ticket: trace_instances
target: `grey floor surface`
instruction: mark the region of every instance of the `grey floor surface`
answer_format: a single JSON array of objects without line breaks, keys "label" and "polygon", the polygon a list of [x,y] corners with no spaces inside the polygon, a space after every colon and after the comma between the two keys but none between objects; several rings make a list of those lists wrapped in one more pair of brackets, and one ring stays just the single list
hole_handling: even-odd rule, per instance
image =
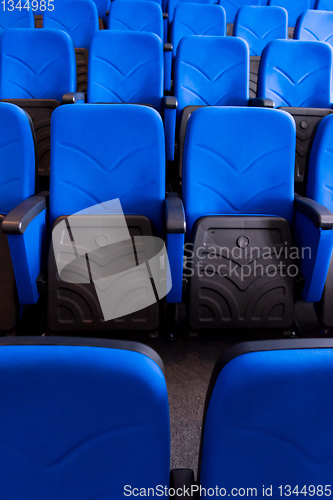
[{"label": "grey floor surface", "polygon": [[[204,336],[197,338],[187,338],[185,334],[180,341],[170,343],[160,340],[152,340],[148,344],[159,353],[164,363],[169,397],[171,425],[171,468],[191,468],[197,471],[201,426],[205,398],[211,374],[215,363],[222,351],[234,344],[242,341],[269,338],[282,338],[277,335],[264,334],[259,337],[255,335],[225,334],[221,333],[218,337],[209,338]],[[321,337],[316,316],[312,305],[297,303],[295,315],[300,327],[301,337]]]}]

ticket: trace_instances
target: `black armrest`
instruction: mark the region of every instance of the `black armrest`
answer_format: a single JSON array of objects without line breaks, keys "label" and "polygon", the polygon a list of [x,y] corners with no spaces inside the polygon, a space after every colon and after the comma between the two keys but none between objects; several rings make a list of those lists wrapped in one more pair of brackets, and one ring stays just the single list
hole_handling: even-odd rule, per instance
[{"label": "black armrest", "polygon": [[253,98],[249,99],[249,101],[248,105],[251,107],[257,107],[274,108],[275,106],[275,104],[273,100],[266,98],[260,98],[256,97],[258,98]]},{"label": "black armrest", "polygon": [[177,193],[168,193],[165,204],[166,230],[167,233],[178,234],[184,234],[186,231],[186,222],[184,209],[183,204]]},{"label": "black armrest", "polygon": [[[170,489],[175,489],[175,495],[171,497],[176,500],[183,498],[195,498],[198,489],[195,483],[193,470],[189,469],[173,469],[170,474]],[[194,489],[193,486],[196,486]]]},{"label": "black armrest", "polygon": [[163,13],[163,19],[168,19],[168,13]]},{"label": "black armrest", "polygon": [[172,96],[168,96],[164,98],[164,105],[165,109],[177,109],[178,106],[178,102],[176,97]]},{"label": "black armrest", "polygon": [[324,206],[317,202],[305,197],[295,194],[295,209],[300,213],[304,215],[310,219],[314,223],[316,227],[326,230],[333,229],[333,213],[328,209]]},{"label": "black armrest", "polygon": [[48,200],[49,192],[45,191],[31,197],[24,201],[12,210],[5,218],[1,225],[1,229],[4,234],[17,235],[22,235],[32,220],[48,206]]},{"label": "black armrest", "polygon": [[65,104],[75,104],[77,101],[82,100],[85,102],[86,98],[86,94],[81,92],[69,92],[65,94],[64,94],[62,99],[62,103]]},{"label": "black armrest", "polygon": [[173,50],[173,45],[169,43],[165,43],[167,44],[164,44],[164,52],[172,52]]}]

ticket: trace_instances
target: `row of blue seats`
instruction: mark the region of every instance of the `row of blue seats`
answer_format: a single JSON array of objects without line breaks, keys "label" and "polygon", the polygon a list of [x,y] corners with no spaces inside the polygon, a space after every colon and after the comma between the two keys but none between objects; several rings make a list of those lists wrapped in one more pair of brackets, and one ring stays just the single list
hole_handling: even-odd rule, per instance
[{"label": "row of blue seats", "polygon": [[207,498],[215,499],[231,496],[279,497],[303,494],[317,499],[331,496],[332,428],[333,341],[329,340],[298,340],[242,343],[225,351],[217,361],[207,390],[200,446],[200,458],[196,482],[191,469],[170,470],[170,427],[169,404],[163,362],[157,353],[144,345],[134,342],[32,337],[2,338],[0,349],[1,398],[4,402],[0,420],[1,461],[0,476],[3,498],[10,500],[67,500],[120,499],[124,497]]},{"label": "row of blue seats", "polygon": [[[131,234],[162,238],[166,241],[170,270],[163,259],[166,275],[155,280],[166,282],[166,303],[172,308],[183,301],[183,282],[187,281],[188,327],[194,331],[248,328],[270,328],[288,330],[293,327],[295,282],[302,284],[302,297],[304,301],[319,303],[323,313],[318,313],[323,327],[333,327],[324,317],[331,314],[330,263],[333,245],[331,142],[333,135],[333,116],[326,117],[319,126],[311,154],[307,199],[294,193],[294,167],[296,134],[295,123],[290,114],[280,110],[237,107],[205,107],[192,113],[187,128],[183,155],[183,179],[181,200],[175,193],[165,193],[165,146],[163,124],[159,114],[148,106],[91,104],[61,106],[53,112],[51,124],[51,172],[50,193],[41,193],[35,196],[35,157],[31,124],[23,110],[11,104],[1,102],[1,189],[2,237],[7,253],[6,260],[2,254],[3,306],[1,329],[15,330],[17,315],[16,288],[21,306],[36,303],[42,286],[47,288],[47,330],[53,333],[83,332],[101,332],[118,336],[130,331],[157,331],[160,324],[159,304],[150,301],[147,289],[139,279],[124,284],[124,291],[142,311],[139,315],[134,313],[113,321],[104,321],[93,279],[65,280],[58,275],[58,257],[49,241],[52,228],[57,241],[64,241],[65,218],[80,212],[78,228],[89,222],[89,215],[81,210],[119,198]],[[92,255],[92,262],[103,271],[126,250],[107,245],[104,255]],[[95,223],[94,241],[105,240],[104,232],[116,222],[106,207]],[[72,274],[80,275],[82,262]],[[270,274],[270,265],[281,271]],[[267,260],[263,253],[265,248],[271,254]],[[117,300],[107,306],[118,307]]]}]

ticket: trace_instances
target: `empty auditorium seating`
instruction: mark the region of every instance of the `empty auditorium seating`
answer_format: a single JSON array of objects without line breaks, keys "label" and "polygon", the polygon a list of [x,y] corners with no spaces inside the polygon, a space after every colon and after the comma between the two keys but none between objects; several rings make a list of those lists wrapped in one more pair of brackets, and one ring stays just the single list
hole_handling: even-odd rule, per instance
[{"label": "empty auditorium seating", "polygon": [[263,52],[259,73],[258,93],[259,97],[272,99],[277,107],[284,109],[292,114],[297,124],[296,163],[296,191],[301,194],[305,194],[305,184],[307,157],[310,142],[314,128],[319,119],[331,113],[332,49],[328,44],[320,42],[278,40],[269,43]]},{"label": "empty auditorium seating", "polygon": [[15,28],[34,28],[35,24],[32,10],[28,10],[24,9],[21,10],[17,9],[10,10],[6,9],[5,10],[1,9],[0,16],[0,33],[6,29]]},{"label": "empty auditorium seating", "polygon": [[226,36],[226,18],[224,9],[217,5],[208,4],[184,3],[180,3],[176,8],[172,25],[171,34],[171,41],[173,48],[173,55],[175,58],[180,40],[186,36],[200,35],[211,36]]},{"label": "empty auditorium seating", "polygon": [[[311,492],[311,496],[321,496],[321,490],[329,496],[331,487],[326,482],[330,476],[332,439],[331,422],[333,409],[330,394],[333,381],[333,344],[332,340],[312,339],[242,343],[222,353],[215,366],[207,394],[203,424],[199,473],[201,487],[207,490],[221,484],[227,493],[240,484],[242,493],[248,491],[248,496],[280,496],[280,491],[288,493],[290,484],[291,490]],[[219,498],[218,494],[211,494],[211,498]]]},{"label": "empty auditorium seating", "polygon": [[58,0],[54,11],[46,10],[43,17],[43,27],[47,29],[56,29],[64,31],[69,34],[74,45],[77,65],[77,90],[80,92],[87,92],[88,52],[92,36],[99,29],[98,14],[96,4],[91,0]]},{"label": "empty auditorium seating", "polygon": [[235,36],[243,39],[248,43],[250,51],[250,97],[257,97],[258,75],[261,55],[263,50],[270,41],[277,39],[286,39],[288,35],[288,23],[286,10],[280,7],[269,7],[246,5],[239,10],[235,20],[234,33]]},{"label": "empty auditorium seating", "polygon": [[317,0],[316,5],[317,6],[315,6],[317,10],[331,11],[333,10],[333,6],[330,0]]},{"label": "empty auditorium seating", "polygon": [[2,334],[16,331],[17,322],[19,315],[18,297],[7,237],[1,230],[1,224],[8,213],[23,201],[34,195],[35,191],[36,164],[35,155],[35,148],[31,121],[29,117],[23,110],[9,103],[0,103],[0,128],[1,132],[0,147],[1,166],[0,177],[0,302],[0,330]]},{"label": "empty auditorium seating", "polygon": [[134,342],[82,339],[67,339],[36,337],[3,338],[0,348],[1,378],[7,382],[1,385],[1,397],[4,403],[1,419],[0,453],[2,494],[8,498],[61,499],[65,500],[103,498],[122,498],[126,484],[136,488],[168,487],[170,470],[170,432],[168,398],[162,360],[152,349]]},{"label": "empty auditorium seating", "polygon": [[87,99],[89,103],[130,103],[151,105],[161,113],[163,106],[163,88],[164,84],[163,67],[163,43],[157,35],[150,33],[105,30],[97,33],[93,37],[89,54],[89,66]]},{"label": "empty auditorium seating", "polygon": [[219,4],[224,8],[226,12],[227,30],[228,35],[233,35],[233,29],[236,16],[240,8],[247,5],[253,5],[260,6],[260,0],[219,0]]},{"label": "empty auditorium seating", "polygon": [[321,298],[330,260],[333,240],[333,214],[323,206],[294,195],[294,155],[296,137],[294,120],[288,113],[275,109],[206,107],[196,110],[190,117],[187,128],[183,161],[183,201],[185,209],[187,241],[193,243],[193,253],[187,266],[189,279],[188,302],[188,318],[189,328],[194,331],[248,328],[276,328],[288,330],[292,328],[294,313],[294,285],[297,274],[298,259],[291,257],[291,249],[311,248],[311,253],[302,251],[299,270],[305,279],[302,295],[304,301],[311,302]]},{"label": "empty auditorium seating", "polygon": [[289,28],[288,32],[291,39],[294,35],[294,29],[296,25],[298,19],[300,15],[304,13],[306,10],[310,9],[310,0],[269,0],[268,5],[271,6],[278,6],[282,7],[286,9],[288,13],[288,24]]},{"label": "empty auditorium seating", "polygon": [[69,35],[60,30],[13,29],[2,32],[0,48],[0,99],[12,102],[20,106],[28,112],[32,119],[36,135],[39,175],[47,180],[49,175],[50,145],[50,117],[52,112],[62,101],[64,94],[76,91],[76,67],[74,47]]},{"label": "empty auditorium seating", "polygon": [[295,31],[295,39],[311,41],[321,41],[326,42],[333,46],[333,10],[330,12],[314,10],[307,10],[299,19]]},{"label": "empty auditorium seating", "polygon": [[[333,132],[333,116],[331,115],[323,119],[319,125],[315,136],[309,161],[309,167],[307,187],[307,196],[312,199],[322,204],[332,211],[333,209],[332,156],[333,152],[332,148]],[[321,301],[318,303],[316,308],[320,323],[325,333],[331,333],[333,328],[333,265],[331,260],[330,267]]]}]

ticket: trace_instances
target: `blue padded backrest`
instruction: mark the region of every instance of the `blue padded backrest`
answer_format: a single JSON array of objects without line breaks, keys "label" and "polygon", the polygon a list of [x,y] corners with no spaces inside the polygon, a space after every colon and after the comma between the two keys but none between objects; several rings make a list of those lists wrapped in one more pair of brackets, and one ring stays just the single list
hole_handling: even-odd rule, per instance
[{"label": "blue padded backrest", "polygon": [[[162,8],[162,0],[144,0],[146,1],[156,3]],[[136,2],[138,0],[112,0],[115,1],[132,1]]]},{"label": "blue padded backrest", "polygon": [[259,72],[258,96],[272,99],[277,107],[281,106],[302,107],[325,108],[331,108],[332,49],[328,44],[321,42],[313,42],[289,40],[277,40],[269,43],[263,52]]},{"label": "blue padded backrest", "polygon": [[[82,346],[38,345],[0,346],[0,371],[2,382],[0,386],[0,396],[3,403],[0,420],[1,426],[0,451],[0,479],[3,498],[27,498],[27,490],[33,500],[66,500],[119,499],[123,497],[125,484],[134,487],[155,488],[159,485],[169,486],[169,455],[170,441],[168,400],[165,379],[161,369],[154,360],[142,353],[123,349]],[[20,481],[14,480],[18,473]]]},{"label": "blue padded backrest", "polygon": [[51,222],[61,215],[70,215],[96,204],[119,198],[123,209],[124,213],[143,215],[151,219],[159,233],[163,232],[165,188],[165,149],[163,123],[158,113],[150,107],[131,105],[86,105],[61,106],[53,112],[51,123],[51,168],[50,191],[50,214]]},{"label": "blue padded backrest", "polygon": [[99,18],[101,18],[105,26],[107,25],[108,16],[107,15],[107,11],[109,10],[110,6],[110,0],[94,0],[94,2],[96,5],[98,12]]},{"label": "blue padded backrest", "polygon": [[163,13],[161,8],[157,3],[150,1],[134,1],[129,3],[120,0],[111,2],[110,13],[108,19],[108,28],[113,30],[126,31],[137,31],[153,33],[157,35],[162,41],[163,37]]},{"label": "blue padded backrest", "polygon": [[182,3],[195,3],[212,4],[216,3],[215,0],[169,0],[168,5],[168,20],[170,24],[173,21],[174,15],[175,10],[178,5]]},{"label": "blue padded backrest", "polygon": [[333,209],[333,146],[333,115],[329,115],[320,123],[312,146],[309,164],[307,188],[307,196],[322,204],[332,211]]},{"label": "blue padded backrest", "polygon": [[2,214],[7,214],[20,203],[34,194],[35,188],[35,178],[36,172],[34,139],[32,134],[31,125],[28,117],[24,111],[15,105],[7,103],[0,103],[0,212]]},{"label": "blue padded backrest", "polygon": [[259,6],[260,4],[260,0],[219,0],[219,4],[225,9],[226,13],[227,23],[234,23],[237,14],[240,8],[247,5],[255,5]]},{"label": "blue padded backrest", "polygon": [[171,38],[171,42],[173,46],[174,57],[176,55],[178,46],[181,39],[186,36],[198,35],[215,36],[226,36],[226,18],[224,9],[221,6],[208,4],[182,3],[176,7],[174,18],[172,25]]},{"label": "blue padded backrest", "polygon": [[315,8],[318,10],[320,10],[333,11],[333,5],[331,1],[332,0],[317,0]]},{"label": "blue padded backrest", "polygon": [[263,484],[267,495],[272,485],[272,498],[278,498],[280,494],[279,486],[292,485],[310,485],[327,485],[327,478],[331,477],[333,437],[332,427],[333,401],[331,394],[333,379],[333,348],[314,349],[291,349],[246,353],[235,358],[225,365],[218,376],[209,403],[204,426],[200,484],[205,488],[222,484],[226,491],[231,491],[235,484],[257,488],[257,496],[263,499]]},{"label": "blue padded backrest", "polygon": [[41,29],[13,29],[4,31],[1,37],[0,52],[0,99],[55,99],[61,101],[63,94],[76,91],[76,64],[74,48],[69,35],[62,31]]},{"label": "blue padded backrest", "polygon": [[35,24],[33,12],[31,9],[29,11],[25,9],[20,10],[14,8],[13,11],[9,11],[7,7],[6,10],[1,9],[0,14],[0,33],[6,29],[15,28],[34,28]]},{"label": "blue padded backrest", "polygon": [[73,42],[75,47],[89,49],[92,36],[99,28],[98,14],[96,4],[91,0],[57,0],[56,7],[53,11],[46,10],[43,16],[43,27],[45,28],[62,30],[69,34]]},{"label": "blue padded backrest", "polygon": [[294,37],[299,40],[318,41],[323,41],[328,43],[333,46],[333,12],[312,10],[308,10],[300,17],[296,27]]},{"label": "blue padded backrest", "polygon": [[286,9],[288,13],[288,26],[293,27],[295,26],[297,21],[298,17],[302,14],[307,10],[310,9],[310,0],[269,0],[268,5],[271,6],[278,6],[282,7]]},{"label": "blue padded backrest", "polygon": [[163,45],[161,39],[154,34],[148,33],[104,30],[94,34],[89,55],[88,88],[88,102],[140,103],[153,105],[157,110],[162,111],[163,87]]},{"label": "blue padded backrest", "polygon": [[186,216],[188,237],[195,221],[200,217],[208,215],[270,215],[282,217],[292,223],[294,196],[295,124],[291,115],[279,110],[252,108],[225,108],[205,107],[195,111],[189,119],[185,142],[183,162],[183,198]]},{"label": "blue padded backrest", "polygon": [[249,45],[251,56],[261,56],[263,50],[270,41],[277,39],[288,39],[288,28],[287,11],[280,7],[245,6],[240,9],[236,18],[234,29],[234,36],[244,39]]},{"label": "blue padded backrest", "polygon": [[190,105],[247,105],[249,95],[249,50],[246,42],[235,37],[220,37],[195,36],[183,38],[178,47],[175,68],[174,91],[178,101],[178,117],[184,107]]}]

